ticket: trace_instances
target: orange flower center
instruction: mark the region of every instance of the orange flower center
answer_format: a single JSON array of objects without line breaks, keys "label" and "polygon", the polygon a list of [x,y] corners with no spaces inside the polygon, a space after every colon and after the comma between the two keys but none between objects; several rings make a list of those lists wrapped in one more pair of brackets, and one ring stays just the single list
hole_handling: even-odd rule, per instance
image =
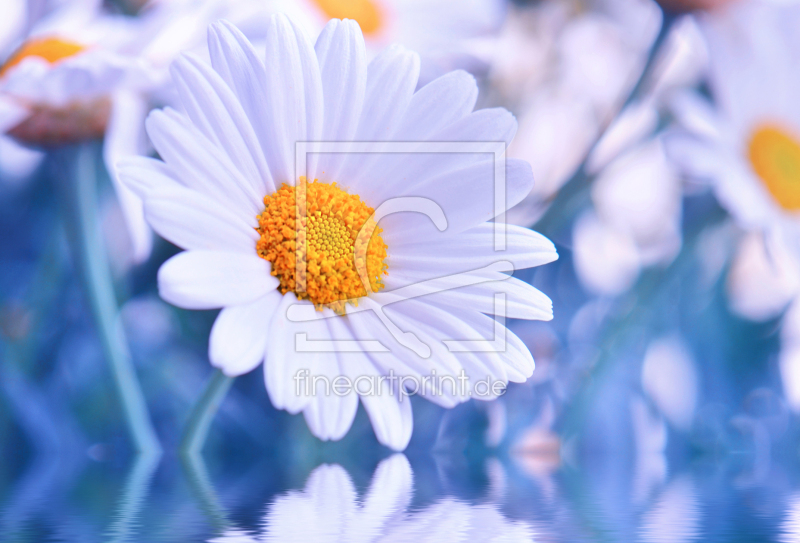
[{"label": "orange flower center", "polygon": [[331,184],[317,182],[309,183],[302,177],[300,183],[301,198],[298,205],[298,188],[284,184],[274,193],[264,198],[265,210],[258,216],[260,239],[256,245],[257,254],[272,263],[272,274],[280,280],[280,291],[284,294],[290,291],[295,292],[298,298],[310,300],[320,310],[327,306],[342,316],[347,302],[357,305],[358,298],[368,295],[365,278],[371,292],[377,292],[384,287],[381,276],[388,273],[386,245],[380,235],[382,230],[371,220],[374,210],[366,205],[357,195],[348,194],[335,183]]},{"label": "orange flower center", "polygon": [[314,0],[318,7],[324,12],[326,16],[332,19],[343,19],[345,18],[354,20],[360,25],[362,32],[366,35],[376,34],[380,31],[383,25],[383,14],[374,0]]},{"label": "orange flower center", "polygon": [[52,64],[57,62],[63,59],[77,54],[83,51],[85,47],[79,44],[73,42],[51,37],[52,38],[33,39],[26,42],[17,49],[0,69],[0,77],[6,73],[6,71],[22,62],[25,58],[32,57],[40,57]]},{"label": "orange flower center", "polygon": [[800,210],[800,144],[796,138],[775,125],[765,125],[760,127],[754,132],[749,145],[749,157],[755,171],[779,205],[783,208],[790,211]]}]

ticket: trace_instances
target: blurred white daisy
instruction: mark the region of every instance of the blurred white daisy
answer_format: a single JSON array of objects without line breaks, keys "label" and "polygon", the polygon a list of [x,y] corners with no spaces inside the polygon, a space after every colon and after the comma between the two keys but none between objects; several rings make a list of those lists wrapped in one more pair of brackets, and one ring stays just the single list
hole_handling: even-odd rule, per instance
[{"label": "blurred white daisy", "polygon": [[573,247],[576,273],[584,286],[593,293],[610,296],[619,295],[632,287],[643,269],[650,266],[669,263],[677,254],[681,245],[682,186],[678,177],[665,156],[660,137],[638,143],[610,163],[597,177],[591,191],[593,208],[584,212],[575,223],[573,229]]},{"label": "blurred white daisy", "polygon": [[672,138],[669,145],[670,155],[688,175],[711,182],[718,198],[744,229],[782,238],[796,250],[798,246],[800,198],[800,105],[796,98],[800,88],[800,75],[795,68],[800,55],[800,42],[796,30],[800,17],[798,6],[779,6],[757,2],[745,2],[704,16],[701,21],[710,52],[709,80],[714,107],[699,95],[685,95],[675,102],[675,111],[686,132],[685,136]]},{"label": "blurred white daisy", "polygon": [[267,508],[261,535],[238,529],[229,529],[221,536],[210,540],[209,543],[253,543],[260,541],[366,542],[371,541],[467,542],[482,543],[506,541],[519,543],[533,541],[534,529],[527,523],[507,518],[493,502],[475,505],[451,498],[446,498],[418,509],[410,510],[413,487],[413,473],[407,459],[398,454],[382,461],[376,469],[369,487],[361,497],[348,473],[339,465],[322,465],[311,473],[303,490],[280,494]]},{"label": "blurred white daisy", "polygon": [[800,42],[796,30],[800,17],[800,7],[758,2],[744,2],[704,14],[701,21],[709,52],[709,84],[714,106],[698,94],[685,94],[675,101],[674,109],[684,131],[667,139],[670,156],[690,178],[711,184],[718,199],[743,231],[736,246],[727,280],[731,310],[747,318],[762,321],[778,317],[792,304],[783,326],[780,362],[786,397],[792,409],[800,410],[799,359],[797,355],[797,295],[800,290],[800,214],[800,106],[795,98],[800,89],[800,75],[795,68],[800,56]]},{"label": "blurred white daisy", "polygon": [[509,150],[510,156],[531,161],[537,183],[529,197],[509,214],[510,223],[529,225],[536,221],[548,206],[552,198],[577,169],[603,128],[622,105],[643,67],[649,48],[657,34],[661,18],[658,6],[650,0],[625,0],[620,2],[595,4],[589,9],[579,1],[537,3],[516,10],[504,28],[497,47],[489,76],[497,100],[519,112],[521,133]]},{"label": "blurred white daisy", "polygon": [[[105,14],[99,2],[76,2],[56,9],[37,22],[26,39],[15,48],[0,70],[0,110],[7,112],[0,120],[0,132],[9,136],[2,139],[4,169],[23,176],[34,168],[43,156],[41,149],[106,136],[104,151],[107,163],[115,161],[120,155],[139,153],[142,130],[136,128],[135,118],[143,119],[145,112],[143,102],[137,93],[151,78],[146,65],[130,48],[142,35],[136,21],[130,18]],[[143,217],[139,200],[126,188],[115,182],[121,207],[126,218],[137,259],[141,260],[149,254],[151,236]]]},{"label": "blurred white daisy", "polygon": [[[146,158],[127,160],[121,166],[121,176],[143,197],[148,222],[162,236],[186,250],[163,265],[158,276],[162,298],[185,309],[223,308],[210,334],[210,362],[229,375],[241,375],[264,363],[266,386],[275,407],[303,413],[313,433],[323,439],[340,439],[350,428],[360,397],[380,441],[395,450],[405,448],[411,434],[411,405],[398,394],[398,382],[382,380],[371,393],[318,394],[299,392],[296,377],[300,370],[329,379],[387,375],[456,376],[463,370],[469,379],[469,391],[433,390],[430,382],[421,386],[418,393],[447,408],[471,397],[476,380],[524,381],[533,371],[533,360],[523,342],[506,330],[506,352],[451,352],[443,340],[493,338],[494,293],[507,295],[506,317],[550,320],[551,301],[530,285],[488,268],[503,260],[516,269],[541,265],[558,258],[553,243],[531,230],[508,226],[506,250],[494,252],[494,159],[484,154],[324,154],[308,161],[308,182],[295,176],[295,144],[304,141],[511,141],[517,125],[505,109],[473,110],[478,92],[474,78],[460,70],[445,75],[416,92],[419,66],[418,55],[393,45],[367,65],[362,33],[355,21],[330,21],[314,46],[284,14],[272,18],[267,29],[267,55],[259,54],[234,26],[221,22],[209,31],[210,66],[187,55],[173,67],[185,114],[170,109],[150,114],[147,130],[163,162]],[[444,214],[436,227],[424,213],[397,213],[368,224],[374,209],[397,197],[422,197],[438,205]],[[311,340],[379,341],[387,352],[298,352],[297,333]],[[516,203],[530,190],[533,180],[528,163],[507,160],[504,209]],[[436,279],[411,295],[397,289]],[[290,308],[305,310],[300,323],[287,317]],[[468,271],[473,285],[457,288]],[[377,228],[363,237],[358,233],[364,225]],[[296,205],[297,192],[305,197],[305,205]],[[298,253],[306,269],[296,269]],[[426,348],[410,349],[408,341]]]},{"label": "blurred white daisy", "polygon": [[680,176],[666,155],[658,127],[671,99],[687,87],[698,83],[706,65],[702,38],[692,18],[685,17],[675,22],[654,62],[652,70],[643,85],[644,92],[626,107],[593,149],[586,163],[587,174],[595,176],[591,193],[593,207],[582,215],[574,225],[573,238],[576,272],[586,288],[597,294],[618,295],[632,287],[644,268],[669,263],[679,252],[682,241],[681,229],[683,188]]},{"label": "blurred white daisy", "polygon": [[100,0],[82,0],[40,7],[40,15],[28,33],[16,26],[17,33],[10,43],[13,48],[0,69],[0,135],[0,161],[7,178],[23,178],[35,168],[43,157],[42,149],[104,137],[104,157],[116,189],[122,212],[128,226],[134,261],[141,261],[149,255],[152,235],[144,220],[140,200],[119,182],[113,166],[122,156],[143,154],[149,150],[144,130],[144,120],[154,96],[170,94],[164,88],[169,64],[179,52],[203,42],[206,26],[221,16],[235,14],[234,7],[257,2],[209,0],[194,1],[191,7],[183,3],[180,10],[173,5],[152,3],[137,17],[109,13]]},{"label": "blurred white daisy", "polygon": [[707,14],[701,20],[710,55],[709,78],[714,107],[699,95],[685,94],[674,101],[674,108],[684,131],[666,139],[670,156],[689,177],[702,182],[710,182],[720,202],[748,234],[741,238],[733,259],[727,285],[732,309],[739,314],[756,321],[777,317],[796,295],[800,286],[796,271],[800,265],[800,149],[800,110],[792,93],[800,90],[800,79],[792,67],[800,56],[800,44],[792,25],[800,21],[800,8],[750,2]]},{"label": "blurred white daisy", "polygon": [[421,57],[420,84],[455,69],[464,69],[474,73],[485,72],[492,49],[493,39],[505,19],[507,0],[462,0],[455,4],[450,0],[277,0],[276,9],[287,14],[316,36],[329,19],[352,19],[359,23],[365,39],[368,56],[371,57],[390,44],[399,44],[417,52]]}]

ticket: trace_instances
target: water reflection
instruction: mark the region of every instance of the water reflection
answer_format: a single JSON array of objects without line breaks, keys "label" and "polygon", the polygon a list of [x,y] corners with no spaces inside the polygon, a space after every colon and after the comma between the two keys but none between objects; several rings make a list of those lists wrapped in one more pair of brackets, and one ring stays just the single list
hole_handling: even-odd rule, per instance
[{"label": "water reflection", "polygon": [[502,541],[515,542],[533,541],[533,529],[528,523],[510,520],[493,504],[474,505],[457,499],[445,498],[420,508],[411,508],[414,482],[413,470],[405,456],[397,454],[382,461],[375,471],[368,489],[363,493],[358,492],[346,470],[339,465],[322,465],[311,473],[303,490],[286,492],[278,496],[266,507],[261,534],[255,534],[236,528],[229,529],[220,537],[210,539],[211,543],[253,543],[257,541],[280,542],[366,542],[370,541],[417,542],[463,541],[478,542]]},{"label": "water reflection", "polygon": [[696,541],[700,535],[699,531],[700,517],[695,487],[691,480],[686,477],[681,477],[674,481],[664,489],[657,498],[650,509],[643,515],[640,533],[640,541],[647,543],[685,543]]},{"label": "water reflection", "polygon": [[800,491],[791,496],[787,505],[786,517],[781,526],[781,533],[778,540],[782,543],[795,543],[800,540]]},{"label": "water reflection", "polygon": [[128,467],[127,473],[112,461],[101,462],[68,456],[35,455],[18,478],[0,492],[0,541],[29,542],[70,542],[74,541],[250,543],[261,542],[372,542],[420,543],[445,541],[582,543],[599,542],[683,543],[729,541],[800,542],[800,478],[793,461],[772,461],[757,478],[752,475],[762,453],[758,446],[728,456],[682,458],[664,444],[661,418],[641,403],[635,410],[644,429],[632,454],[587,452],[569,441],[564,447],[561,466],[546,470],[530,470],[530,450],[521,457],[466,456],[396,455],[377,461],[366,457],[323,463],[268,459],[239,463],[210,457],[208,466],[200,456],[181,460],[174,457],[138,457]]}]

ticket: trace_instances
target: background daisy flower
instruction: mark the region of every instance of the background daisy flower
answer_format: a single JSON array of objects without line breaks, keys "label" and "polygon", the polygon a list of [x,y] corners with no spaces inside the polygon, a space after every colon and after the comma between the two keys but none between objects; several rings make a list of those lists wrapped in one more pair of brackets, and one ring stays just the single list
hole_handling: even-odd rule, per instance
[{"label": "background daisy flower", "polygon": [[[34,150],[20,152],[15,155],[33,168],[43,156],[41,149],[105,136],[105,158],[111,164],[122,155],[141,151],[141,131],[132,120],[143,117],[146,105],[138,92],[151,78],[147,65],[130,47],[140,38],[143,22],[104,13],[100,4],[95,2],[90,10],[85,2],[60,7],[39,21],[25,40],[19,44],[6,60],[0,73],[0,109],[14,110],[17,115],[4,117],[1,128],[6,137],[6,147],[22,144]],[[127,188],[116,183],[117,194],[128,225],[136,257],[139,261],[150,253],[151,236],[143,218],[140,202]]]},{"label": "background daisy flower", "polygon": [[776,6],[768,3],[746,2],[707,14],[700,19],[710,54],[709,83],[714,101],[713,107],[699,94],[685,94],[674,102],[676,116],[685,129],[684,137],[675,136],[670,143],[670,155],[688,176],[711,182],[718,199],[744,229],[753,230],[772,236],[784,236],[791,245],[796,245],[798,234],[797,212],[800,207],[800,112],[796,98],[800,83],[794,66],[800,53],[795,29],[800,12],[796,6]]},{"label": "background daisy flower", "polygon": [[450,0],[289,0],[279,0],[275,5],[276,10],[287,14],[311,34],[316,35],[331,18],[355,20],[361,26],[370,59],[389,44],[400,44],[418,53],[421,59],[420,85],[453,69],[465,69],[473,73],[482,73],[486,71],[493,46],[493,37],[501,27],[506,15],[507,2],[503,0],[467,0],[458,2],[457,7]]},{"label": "background daisy flower", "polygon": [[[507,226],[507,250],[494,252],[494,162],[480,154],[324,154],[308,161],[308,183],[295,176],[296,141],[510,141],[517,127],[514,118],[502,108],[473,111],[478,92],[474,79],[463,71],[447,74],[416,92],[419,70],[418,55],[393,45],[368,64],[362,33],[355,21],[331,21],[313,45],[292,21],[282,15],[272,17],[266,34],[267,56],[263,57],[232,24],[213,24],[209,33],[210,66],[189,56],[178,60],[173,70],[185,113],[169,109],[150,114],[147,131],[163,161],[145,158],[124,161],[121,176],[143,198],[148,222],[162,236],[185,250],[161,266],[158,289],[165,300],[188,309],[223,308],[211,332],[209,350],[211,363],[233,377],[250,371],[263,363],[267,389],[274,406],[295,413],[302,411],[312,432],[323,440],[340,439],[350,428],[360,397],[381,443],[402,450],[411,436],[411,405],[400,396],[397,383],[383,380],[378,394],[307,394],[296,388],[299,370],[329,378],[397,374],[421,377],[431,372],[456,377],[462,370],[469,378],[468,392],[420,387],[419,394],[448,408],[470,398],[476,380],[523,381],[533,372],[533,361],[526,346],[508,331],[506,353],[451,353],[442,340],[492,337],[495,291],[508,298],[507,317],[544,320],[552,317],[550,300],[530,285],[489,267],[501,260],[517,269],[541,265],[558,258],[551,242],[531,230]],[[375,209],[394,197],[423,197],[441,206],[447,226],[442,233],[422,212],[388,215],[360,247],[357,234]],[[380,341],[384,352],[297,352],[294,337],[300,332],[312,340]],[[533,181],[528,164],[510,159],[506,164],[506,205],[512,206],[528,193]],[[436,279],[435,288],[409,296],[399,289]],[[300,273],[294,265],[304,236],[307,242],[307,269]],[[296,193],[306,194],[306,217],[296,218]],[[409,333],[428,346],[430,353],[407,348]],[[290,306],[305,308],[305,322],[288,318]],[[359,258],[366,262],[368,286],[354,269]],[[455,288],[465,272],[478,278],[474,285]],[[404,333],[392,334],[379,316],[383,315]]]},{"label": "background daisy flower", "polygon": [[37,166],[43,157],[42,149],[98,138],[104,138],[104,158],[128,227],[134,262],[140,262],[150,256],[151,233],[144,220],[140,200],[118,181],[114,165],[122,156],[146,154],[151,150],[144,133],[144,120],[153,103],[169,102],[174,91],[169,85],[168,66],[178,53],[201,43],[208,23],[226,14],[236,20],[264,11],[257,3],[246,1],[229,3],[210,0],[195,2],[191,12],[183,6],[154,3],[146,7],[140,16],[134,17],[109,12],[100,0],[84,0],[55,6],[44,12],[24,37],[20,34],[0,70],[0,131],[7,137],[0,137],[0,149],[6,151],[0,158],[4,169],[23,177]]},{"label": "background daisy flower", "polygon": [[682,129],[666,139],[670,156],[691,180],[710,183],[719,202],[731,214],[739,231],[733,246],[726,282],[729,306],[733,312],[753,321],[767,322],[782,316],[780,340],[779,369],[788,405],[796,411],[800,410],[798,399],[797,315],[800,261],[800,112],[796,98],[800,84],[795,66],[800,55],[800,45],[795,30],[800,18],[800,11],[796,5],[780,6],[766,2],[744,2],[704,14],[700,20],[709,51],[709,83],[713,105],[698,93],[686,93],[676,98],[673,106]]}]

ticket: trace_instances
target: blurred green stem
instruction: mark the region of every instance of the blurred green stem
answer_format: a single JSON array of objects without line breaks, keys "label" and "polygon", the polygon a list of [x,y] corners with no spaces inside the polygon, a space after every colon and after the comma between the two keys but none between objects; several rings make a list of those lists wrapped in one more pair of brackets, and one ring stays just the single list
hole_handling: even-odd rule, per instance
[{"label": "blurred green stem", "polygon": [[53,176],[62,192],[66,214],[66,227],[76,263],[88,297],[93,315],[114,380],[131,437],[138,452],[153,455],[159,454],[161,449],[157,436],[152,425],[142,391],[134,369],[124,330],[121,324],[110,267],[99,224],[97,191],[98,183],[98,172],[101,163],[99,148],[96,143],[87,143],[76,146],[57,149],[51,153]]},{"label": "blurred green stem", "polygon": [[605,121],[598,132],[598,136],[594,143],[585,154],[578,168],[572,176],[561,188],[543,215],[532,227],[536,231],[544,234],[552,238],[565,227],[573,223],[576,216],[589,202],[590,196],[589,191],[593,177],[587,170],[587,163],[597,145],[603,138],[613,123],[630,104],[641,97],[648,84],[660,52],[673,26],[676,16],[669,13],[663,13],[661,28],[650,49],[647,59],[638,79],[632,88],[628,96],[617,111]]},{"label": "blurred green stem", "polygon": [[181,456],[182,465],[187,475],[192,491],[218,535],[224,533],[230,526],[228,515],[217,494],[212,483],[202,456],[197,452],[184,452]]},{"label": "blurred green stem", "polygon": [[234,378],[226,376],[219,370],[215,370],[196,405],[192,409],[180,447],[181,453],[186,456],[196,456],[200,454],[205,443],[210,426],[221,404],[233,382]]},{"label": "blurred green stem", "polygon": [[228,528],[229,524],[227,514],[216,493],[210,479],[201,453],[211,424],[221,404],[234,381],[234,378],[226,376],[219,370],[215,370],[198,401],[192,409],[180,447],[180,454],[183,467],[186,471],[193,490],[203,509],[216,530],[221,533]]},{"label": "blurred green stem", "polygon": [[131,468],[120,499],[115,516],[115,520],[109,531],[109,543],[122,543],[132,540],[132,534],[138,526],[137,522],[149,492],[151,480],[160,460],[160,454],[154,453],[142,453],[137,456]]}]

